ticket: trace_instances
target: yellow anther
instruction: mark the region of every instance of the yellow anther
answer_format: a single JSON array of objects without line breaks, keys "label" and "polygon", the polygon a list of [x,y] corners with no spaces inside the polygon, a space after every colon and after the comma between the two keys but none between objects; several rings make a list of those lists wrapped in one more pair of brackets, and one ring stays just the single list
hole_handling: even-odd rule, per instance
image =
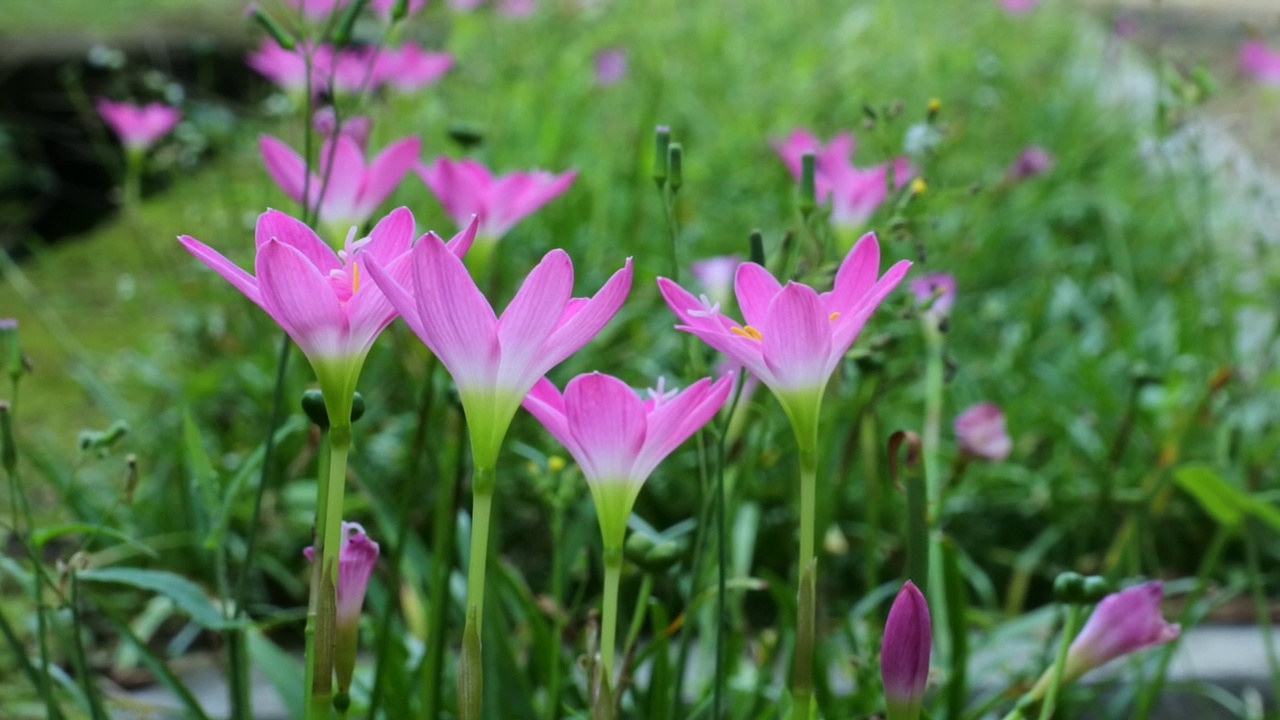
[{"label": "yellow anther", "polygon": [[832,312],[829,316],[829,321],[833,322],[839,318],[840,314],[839,312]]},{"label": "yellow anther", "polygon": [[359,271],[358,264],[353,261],[351,265],[352,269],[352,288],[353,294],[358,291],[359,285]]},{"label": "yellow anther", "polygon": [[762,335],[759,330],[749,325],[745,325],[742,327],[731,327],[729,332],[758,342],[762,341]]}]

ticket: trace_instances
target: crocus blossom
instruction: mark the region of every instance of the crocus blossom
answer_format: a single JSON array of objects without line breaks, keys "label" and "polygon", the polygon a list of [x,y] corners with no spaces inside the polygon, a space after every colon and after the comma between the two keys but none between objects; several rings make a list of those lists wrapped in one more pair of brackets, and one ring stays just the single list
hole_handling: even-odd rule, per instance
[{"label": "crocus blossom", "polygon": [[596,84],[605,87],[617,84],[626,76],[628,61],[625,51],[615,48],[598,51],[594,58],[594,68]]},{"label": "crocus blossom", "polygon": [[[271,316],[287,332],[309,360],[319,380],[331,418],[349,417],[351,398],[366,355],[379,334],[396,317],[396,309],[387,301],[379,287],[362,277],[362,270],[375,261],[385,277],[407,281],[415,221],[407,208],[399,208],[382,219],[365,239],[348,240],[343,250],[335,253],[310,227],[284,213],[271,209],[259,216],[255,234],[257,250],[254,265],[255,275],[250,275],[215,250],[187,235],[178,240],[193,254]],[[475,238],[475,224],[445,244],[430,232],[417,243],[435,243],[456,257],[465,253]]]},{"label": "crocus blossom", "polygon": [[265,167],[275,182],[290,198],[311,208],[317,208],[318,221],[332,231],[343,232],[349,227],[363,225],[390,195],[416,161],[420,146],[417,138],[405,138],[386,147],[370,162],[366,163],[365,155],[357,141],[346,133],[323,142],[318,159],[318,172],[311,172],[309,179],[307,162],[283,142],[266,134],[260,137],[260,150]]},{"label": "crocus blossom", "polygon": [[496,177],[483,164],[471,159],[454,160],[440,156],[430,165],[419,163],[414,169],[456,223],[463,224],[474,214],[480,218],[479,237],[485,242],[495,242],[519,221],[567,190],[577,176],[574,169],[558,175],[544,171],[515,172]]},{"label": "crocus blossom", "polygon": [[494,468],[504,434],[521,402],[541,376],[583,346],[603,328],[621,306],[631,288],[632,266],[630,258],[592,298],[571,298],[574,271],[568,254],[559,249],[549,252],[531,272],[499,318],[458,257],[437,240],[428,239],[418,243],[411,252],[412,284],[375,262],[367,265],[371,276],[413,330],[451,374],[457,386],[467,420],[477,467]]},{"label": "crocus blossom", "polygon": [[900,590],[889,612],[882,641],[881,670],[888,720],[914,720],[919,716],[928,678],[931,647],[931,618],[926,599],[909,579]]},{"label": "crocus blossom", "polygon": [[454,57],[448,53],[427,51],[412,43],[405,43],[399,47],[383,49],[376,59],[375,78],[378,85],[384,85],[400,92],[413,92],[434,83],[454,65]]},{"label": "crocus blossom", "polygon": [[[362,526],[356,523],[343,521],[341,525],[341,539],[338,552],[336,591],[334,667],[339,689],[345,692],[350,686],[355,663],[358,638],[359,620],[368,585],[380,551],[379,544],[369,538]],[[314,548],[308,546],[303,552],[308,562],[314,562]]]},{"label": "crocus blossom", "polygon": [[[1099,603],[1081,631],[1070,645],[1063,671],[1063,683],[1070,682],[1116,658],[1175,640],[1180,634],[1180,625],[1166,622],[1160,613],[1164,587],[1160,581],[1151,581],[1108,595]],[[1055,670],[1051,666],[1032,689],[1032,696],[1041,697],[1046,690]]]},{"label": "crocus blossom", "polygon": [[1040,0],[999,0],[1000,6],[1007,12],[1011,14],[1020,14],[1028,12],[1036,8]]},{"label": "crocus blossom", "polygon": [[1053,167],[1055,163],[1053,155],[1043,148],[1036,145],[1030,145],[1022,150],[1006,172],[1006,176],[1010,182],[1016,182],[1049,172]]},{"label": "crocus blossom", "polygon": [[871,314],[904,277],[911,263],[901,260],[879,277],[880,249],[875,234],[866,234],[847,255],[836,272],[833,290],[821,294],[805,284],[790,281],[784,286],[763,267],[749,261],[738,266],[735,285],[736,297],[745,322],[741,325],[668,279],[658,278],[659,287],[668,305],[681,321],[677,328],[694,334],[711,346],[746,368],[772,390],[785,408],[803,449],[816,444],[818,410],[826,384]]},{"label": "crocus blossom", "polygon": [[97,111],[105,122],[119,138],[127,150],[140,152],[144,151],[173,129],[182,117],[178,109],[159,103],[152,103],[140,106],[122,102],[115,102],[105,99],[99,99],[96,104]]},{"label": "crocus blossom", "polygon": [[692,263],[690,267],[691,274],[700,284],[712,306],[719,305],[727,306],[732,302],[734,281],[737,268],[743,261],[739,256],[716,256]]},{"label": "crocus blossom", "polygon": [[1239,63],[1241,71],[1247,76],[1263,84],[1280,87],[1280,50],[1271,49],[1265,42],[1258,40],[1249,40],[1242,45],[1239,52]]},{"label": "crocus blossom", "polygon": [[851,157],[857,143],[850,132],[839,133],[825,144],[807,130],[797,129],[782,140],[774,143],[774,147],[793,176],[800,181],[803,153],[812,152],[815,156],[815,184],[816,198],[819,203],[831,202],[831,221],[835,226],[849,230],[860,230],[888,197],[891,173],[893,189],[901,189],[915,177],[915,170],[907,159],[902,157],[868,168],[860,168],[852,164]]},{"label": "crocus blossom", "polygon": [[594,498],[606,550],[621,551],[626,523],[641,488],[658,464],[718,412],[730,394],[734,377],[726,375],[715,381],[704,377],[681,392],[665,389],[661,382],[643,398],[623,381],[608,375],[591,372],[571,379],[562,395],[552,382],[543,377],[525,398],[522,405],[567,449],[581,468]]},{"label": "crocus blossom", "polygon": [[1012,450],[1012,441],[1006,429],[1005,417],[999,406],[992,403],[980,403],[969,407],[955,418],[953,427],[959,448],[962,453],[972,458],[998,462],[1004,460]]},{"label": "crocus blossom", "polygon": [[937,324],[949,316],[956,296],[956,282],[954,276],[948,273],[933,273],[915,277],[907,286],[915,298],[917,307],[922,309],[924,316]]}]

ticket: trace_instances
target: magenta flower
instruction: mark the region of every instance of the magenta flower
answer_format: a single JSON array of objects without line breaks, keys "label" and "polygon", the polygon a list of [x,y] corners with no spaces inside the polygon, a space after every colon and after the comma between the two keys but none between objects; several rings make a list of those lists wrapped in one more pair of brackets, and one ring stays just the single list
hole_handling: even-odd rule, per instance
[{"label": "magenta flower", "polygon": [[336,134],[346,135],[354,139],[363,153],[367,148],[368,140],[372,127],[369,117],[356,115],[342,118],[340,125],[334,106],[327,106],[317,111],[313,117],[313,128],[322,137],[330,139]]},{"label": "magenta flower", "polygon": [[[368,537],[361,525],[344,521],[341,525],[341,540],[338,552],[338,571],[335,589],[336,594],[334,667],[340,692],[350,688],[356,657],[359,623],[363,603],[372,573],[379,555],[380,546]],[[314,548],[308,546],[303,552],[308,562],[314,562]]]},{"label": "magenta flower", "polygon": [[306,93],[308,75],[307,64],[301,44],[296,50],[286,50],[269,38],[264,38],[259,48],[246,57],[246,63],[257,72],[265,77],[282,90],[298,98]]},{"label": "magenta flower", "polygon": [[383,149],[369,164],[356,140],[344,133],[322,144],[319,155],[318,172],[309,173],[306,161],[280,140],[267,135],[260,136],[260,150],[265,167],[275,182],[290,198],[311,208],[318,207],[317,220],[336,235],[351,227],[363,225],[390,195],[416,161],[420,146],[418,139],[410,137],[398,141]]},{"label": "magenta flower", "polygon": [[413,92],[434,83],[454,65],[454,57],[448,53],[426,51],[411,43],[406,43],[399,48],[382,50],[377,59],[375,73],[378,84],[388,86],[400,92]]},{"label": "magenta flower", "polygon": [[1029,12],[1034,9],[1039,4],[1039,0],[999,0],[1000,5],[1007,13],[1014,14],[1021,14]]},{"label": "magenta flower", "polygon": [[633,268],[629,258],[593,298],[572,298],[573,268],[569,256],[562,250],[551,250],[531,272],[501,316],[497,317],[456,253],[450,253],[441,241],[429,238],[418,243],[411,252],[412,292],[406,289],[408,282],[377,262],[367,265],[372,277],[410,327],[451,373],[460,395],[472,439],[472,449],[477,467],[494,469],[500,444],[519,405],[537,380],[593,338],[620,308],[630,289]]},{"label": "magenta flower", "polygon": [[[351,399],[364,359],[379,334],[397,315],[377,285],[362,279],[361,269],[376,261],[385,277],[408,280],[415,219],[407,209],[401,208],[384,217],[364,240],[348,240],[343,250],[336,253],[305,224],[279,211],[270,210],[259,217],[255,235],[257,250],[254,266],[255,275],[250,275],[216,251],[188,235],[178,239],[193,254],[271,316],[299,346],[317,374],[331,418],[349,418]],[[475,238],[475,225],[452,239],[446,249],[457,256],[464,254]],[[418,243],[434,242],[447,247],[430,232]]]},{"label": "magenta flower", "polygon": [[146,150],[175,127],[182,115],[178,109],[159,103],[152,103],[140,106],[121,102],[115,102],[102,98],[96,102],[96,108],[100,116],[119,138],[126,149],[132,152],[141,152]]},{"label": "magenta flower", "polygon": [[330,45],[318,46],[312,56],[312,61],[317,89],[331,87],[334,93],[341,96],[353,96],[372,91],[381,85],[385,75],[379,71],[381,54],[378,50],[369,48],[344,48],[335,51]]},{"label": "magenta flower", "polygon": [[566,449],[578,463],[592,491],[606,551],[621,551],[626,523],[641,488],[658,464],[718,412],[732,389],[733,377],[726,375],[713,382],[710,378],[701,379],[681,392],[667,391],[660,380],[656,389],[650,389],[644,399],[618,378],[598,373],[578,375],[567,384],[563,397],[552,382],[543,377],[521,403]]},{"label": "magenta flower", "polygon": [[915,175],[914,169],[906,158],[900,158],[868,168],[859,168],[853,165],[850,159],[856,145],[853,135],[847,132],[840,133],[824,146],[812,133],[800,128],[773,145],[794,177],[799,181],[801,173],[801,156],[808,151],[815,154],[815,184],[816,198],[819,203],[831,202],[831,221],[836,227],[852,231],[861,230],[874,213],[888,198],[891,172],[893,189],[902,189]]},{"label": "magenta flower", "polygon": [[594,58],[595,84],[606,87],[614,85],[620,82],[626,75],[628,63],[625,51],[617,48],[598,51]]},{"label": "magenta flower", "polygon": [[763,266],[748,262],[738,266],[735,286],[736,296],[746,324],[740,325],[720,312],[714,305],[707,305],[667,278],[658,278],[659,288],[670,308],[682,322],[676,328],[692,333],[748,370],[770,388],[779,399],[792,422],[802,448],[816,447],[817,418],[820,402],[828,380],[877,306],[899,283],[912,263],[900,260],[879,278],[879,246],[874,234],[867,234],[847,255],[836,273],[833,291],[819,294],[810,286],[790,281],[784,287]]},{"label": "magenta flower", "polygon": [[742,262],[739,256],[716,256],[691,263],[690,270],[692,275],[698,281],[705,293],[711,307],[719,305],[727,306],[732,302],[734,281],[737,269]]},{"label": "magenta flower", "polygon": [[925,318],[937,323],[949,317],[956,296],[956,282],[954,276],[948,273],[934,273],[915,277],[907,286],[915,297],[917,308],[922,309]]},{"label": "magenta flower", "polygon": [[914,720],[919,716],[928,678],[931,647],[931,619],[927,602],[916,586],[909,579],[901,589],[892,605],[887,619],[882,642],[881,670],[888,720]]},{"label": "magenta flower", "polygon": [[1007,432],[1005,417],[1000,407],[992,403],[980,403],[969,407],[955,418],[953,427],[960,450],[964,454],[972,458],[999,462],[1004,460],[1012,451],[1012,441]]},{"label": "magenta flower", "polygon": [[1053,155],[1043,148],[1036,145],[1029,145],[1021,151],[1006,173],[1009,182],[1016,182],[1049,172],[1053,167],[1055,163]]},{"label": "magenta flower", "polygon": [[1262,84],[1280,87],[1280,50],[1274,50],[1265,43],[1259,40],[1249,40],[1242,45],[1239,52],[1239,63],[1242,73]]},{"label": "magenta flower", "polygon": [[471,159],[455,160],[440,156],[430,165],[419,163],[414,169],[457,224],[461,225],[474,215],[480,218],[479,238],[488,243],[495,242],[520,220],[538,209],[568,189],[576,177],[576,171],[572,170],[558,175],[543,171],[516,172],[496,177],[481,163]]},{"label": "magenta flower", "polygon": [[[1166,622],[1161,615],[1163,587],[1160,581],[1151,581],[1107,596],[1099,603],[1082,630],[1069,647],[1063,674],[1063,682],[1068,683],[1116,658],[1173,641],[1180,636],[1180,625]],[[1051,681],[1055,669],[1051,666],[1041,677],[1031,692],[1032,697],[1042,697]]]}]

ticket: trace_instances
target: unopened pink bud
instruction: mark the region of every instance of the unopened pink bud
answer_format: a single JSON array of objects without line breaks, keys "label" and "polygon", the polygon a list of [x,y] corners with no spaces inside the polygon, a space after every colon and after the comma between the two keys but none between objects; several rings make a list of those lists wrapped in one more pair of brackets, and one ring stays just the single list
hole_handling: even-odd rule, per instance
[{"label": "unopened pink bud", "polygon": [[1005,416],[999,407],[992,403],[981,403],[969,407],[954,419],[954,430],[961,452],[974,458],[992,461],[1003,461],[1012,450],[1012,441],[1006,430]]},{"label": "unopened pink bud", "polygon": [[888,720],[913,720],[919,716],[928,678],[931,646],[931,620],[927,602],[919,590],[911,581],[907,581],[898,594],[889,612],[882,642],[881,670]]}]

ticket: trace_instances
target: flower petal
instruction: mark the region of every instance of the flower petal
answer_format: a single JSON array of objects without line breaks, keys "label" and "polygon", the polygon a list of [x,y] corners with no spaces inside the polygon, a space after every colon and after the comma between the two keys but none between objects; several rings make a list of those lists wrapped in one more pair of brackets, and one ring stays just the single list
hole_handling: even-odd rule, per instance
[{"label": "flower petal", "polygon": [[368,168],[358,204],[361,214],[371,214],[386,200],[417,161],[421,145],[417,137],[409,137],[396,142],[388,146],[379,153]]},{"label": "flower petal", "polygon": [[769,305],[782,289],[778,281],[761,265],[751,262],[745,262],[738,266],[735,279],[735,293],[746,324],[759,329],[765,322]]},{"label": "flower petal", "polygon": [[277,240],[298,250],[323,274],[327,275],[330,271],[342,268],[342,263],[332,248],[327,244],[305,223],[281,211],[270,209],[260,215],[255,226],[255,244],[259,251],[270,240]]},{"label": "flower petal", "polygon": [[546,370],[532,372],[538,365],[542,349],[553,332],[560,315],[560,310],[570,301],[573,285],[573,267],[569,256],[561,249],[550,251],[529,274],[497,323],[497,333],[502,356],[498,379],[499,386],[523,394]]},{"label": "flower petal", "polygon": [[899,284],[911,267],[911,261],[902,260],[892,266],[860,301],[855,304],[850,314],[843,314],[832,322],[832,349],[833,365],[848,351],[867,320],[877,307]]},{"label": "flower petal", "polygon": [[394,261],[386,269],[374,258],[365,259],[363,267],[377,288],[396,312],[402,317],[419,338],[425,337],[420,320],[417,301],[409,290],[413,283],[413,268],[416,261],[414,253],[409,252]]},{"label": "flower petal", "polygon": [[346,346],[347,334],[346,314],[326,279],[302,252],[278,240],[270,240],[259,250],[256,261],[256,271],[260,286],[263,307],[294,340],[309,359],[347,357],[351,355]]},{"label": "flower petal", "polygon": [[581,450],[569,429],[568,421],[565,414],[564,399],[553,383],[545,377],[537,382],[523,400],[522,406],[541,423],[552,436],[564,446],[575,458],[579,456]]},{"label": "flower petal", "polygon": [[586,477],[593,482],[643,480],[632,473],[634,462],[645,442],[647,424],[643,404],[634,390],[616,378],[598,373],[576,376],[566,387],[564,399],[568,429],[581,451],[576,457]]},{"label": "flower petal", "polygon": [[460,390],[476,388],[492,388],[495,384],[501,353],[497,332],[497,320],[488,302],[478,289],[459,258],[447,249],[438,238],[429,236],[422,239],[413,250],[413,269],[415,293],[423,340],[449,370]]},{"label": "flower petal", "polygon": [[285,194],[298,203],[303,203],[303,190],[307,180],[307,162],[283,142],[274,137],[264,134],[259,137],[259,144],[262,160],[268,173]]},{"label": "flower petal", "polygon": [[853,311],[856,305],[870,290],[875,283],[878,275],[880,257],[878,241],[875,233],[869,232],[862,237],[849,252],[839,266],[832,291],[823,295],[828,313],[838,312],[844,314]]},{"label": "flower petal", "polygon": [[539,355],[536,375],[542,375],[579,349],[599,333],[620,308],[629,293],[633,275],[631,258],[627,258],[623,268],[615,272],[600,290],[586,302],[576,314],[561,323],[547,340]]},{"label": "flower petal", "polygon": [[777,381],[774,390],[810,389],[823,387],[830,375],[824,370],[832,349],[831,324],[820,298],[811,287],[790,281],[770,304],[767,319],[762,328],[762,352],[765,365],[771,370]]},{"label": "flower petal", "polygon": [[394,210],[379,221],[369,233],[370,241],[361,252],[372,256],[386,265],[409,251],[412,247],[415,234],[415,221],[412,212],[406,207],[401,207]]},{"label": "flower petal", "polygon": [[712,418],[720,409],[728,398],[736,379],[731,375],[725,375],[713,383],[709,378],[701,379],[672,398],[660,404],[649,413],[645,446],[636,461],[634,472],[637,477],[648,477],[659,463]]},{"label": "flower petal", "polygon": [[262,305],[257,280],[251,275],[208,246],[189,236],[183,235],[178,238],[179,242],[198,259],[215,271],[256,304]]}]

